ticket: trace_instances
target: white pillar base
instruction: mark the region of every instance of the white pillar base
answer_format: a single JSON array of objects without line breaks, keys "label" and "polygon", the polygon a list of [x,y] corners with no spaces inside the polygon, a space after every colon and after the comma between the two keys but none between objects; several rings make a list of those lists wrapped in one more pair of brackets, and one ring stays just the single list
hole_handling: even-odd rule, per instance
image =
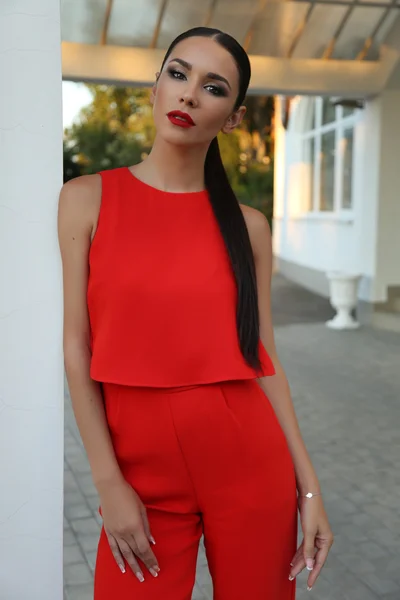
[{"label": "white pillar base", "polygon": [[331,329],[339,330],[348,329],[356,329],[360,327],[360,323],[353,318],[347,311],[338,311],[337,315],[332,319],[326,322],[326,326]]}]

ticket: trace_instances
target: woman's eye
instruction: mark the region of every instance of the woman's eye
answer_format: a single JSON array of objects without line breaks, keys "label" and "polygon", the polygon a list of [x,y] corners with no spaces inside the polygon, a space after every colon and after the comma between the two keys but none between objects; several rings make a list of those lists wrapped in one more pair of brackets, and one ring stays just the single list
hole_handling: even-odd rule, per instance
[{"label": "woman's eye", "polygon": [[184,79],[185,77],[185,75],[179,71],[174,69],[168,69],[168,71],[169,75],[173,78],[180,79]]},{"label": "woman's eye", "polygon": [[204,87],[209,90],[213,95],[222,96],[226,96],[225,88],[224,90],[223,88],[212,84],[208,84],[208,85]]},{"label": "woman's eye", "polygon": [[[225,96],[228,94],[224,88],[214,84],[206,84],[205,89],[214,95],[219,96]],[[169,68],[168,71],[169,77],[180,80],[186,80],[187,78],[185,74],[173,68]]]}]

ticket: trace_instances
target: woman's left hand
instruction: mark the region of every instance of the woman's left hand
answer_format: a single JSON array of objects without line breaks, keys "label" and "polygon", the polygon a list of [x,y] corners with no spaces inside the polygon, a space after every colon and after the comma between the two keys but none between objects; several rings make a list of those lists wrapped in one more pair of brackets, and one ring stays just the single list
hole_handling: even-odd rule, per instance
[{"label": "woman's left hand", "polygon": [[303,532],[303,540],[295,555],[292,560],[292,565],[290,573],[290,579],[294,578],[306,567],[310,572],[307,583],[309,591],[313,587],[326,560],[329,551],[333,543],[333,535],[328,520],[321,496],[314,496],[313,498],[299,497],[299,508],[301,524]]}]

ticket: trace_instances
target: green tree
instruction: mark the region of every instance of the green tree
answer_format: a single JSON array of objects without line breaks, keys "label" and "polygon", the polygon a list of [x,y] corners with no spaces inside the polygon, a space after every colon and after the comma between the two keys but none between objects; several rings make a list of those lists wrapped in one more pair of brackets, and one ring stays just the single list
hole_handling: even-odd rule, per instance
[{"label": "green tree", "polygon": [[81,167],[78,163],[76,159],[76,155],[73,146],[69,145],[64,139],[63,146],[63,177],[64,183],[69,180],[79,176],[83,174]]},{"label": "green tree", "polygon": [[[93,98],[91,103],[82,109],[78,119],[70,128],[66,129],[64,147],[70,165],[71,161],[79,166],[80,174],[92,174],[104,169],[109,169],[139,162],[144,152],[149,152],[154,136],[154,127],[151,115],[151,107],[149,101],[149,91],[144,89],[120,88],[115,86],[97,85],[89,84],[88,87],[92,93]],[[76,170],[71,169],[63,175],[66,180],[70,172],[74,177]]]},{"label": "green tree", "polygon": [[262,145],[265,155],[273,156],[273,129],[274,107],[274,96],[248,96],[245,101],[246,109],[246,113],[244,119],[244,124],[247,130],[253,137],[253,158],[256,158],[257,153]]}]

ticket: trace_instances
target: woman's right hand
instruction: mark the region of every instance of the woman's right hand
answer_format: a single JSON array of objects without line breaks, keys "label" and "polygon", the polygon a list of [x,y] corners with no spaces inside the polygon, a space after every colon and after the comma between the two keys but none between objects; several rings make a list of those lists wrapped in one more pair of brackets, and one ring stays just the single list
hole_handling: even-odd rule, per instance
[{"label": "woman's right hand", "polygon": [[129,564],[139,581],[144,582],[143,573],[136,559],[137,556],[146,566],[153,576],[157,577],[160,570],[157,560],[149,544],[156,544],[151,533],[145,507],[135,490],[123,479],[117,482],[98,487],[104,527],[112,553],[121,571],[125,573],[124,559]]}]

